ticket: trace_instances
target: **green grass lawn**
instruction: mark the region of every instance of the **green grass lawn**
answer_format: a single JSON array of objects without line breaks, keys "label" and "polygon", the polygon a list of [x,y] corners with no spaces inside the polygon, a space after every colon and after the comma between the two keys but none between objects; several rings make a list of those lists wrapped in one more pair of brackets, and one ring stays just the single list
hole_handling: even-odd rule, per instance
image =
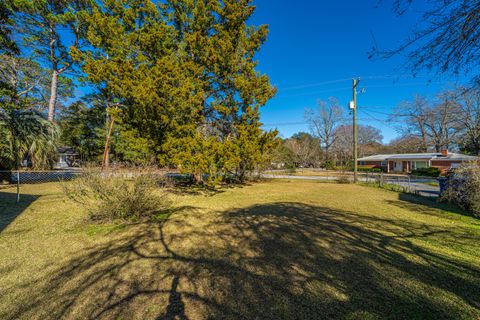
[{"label": "green grass lawn", "polygon": [[350,319],[480,319],[480,220],[456,213],[434,203],[411,196],[364,186],[327,184],[310,181],[273,181],[224,190],[216,194],[198,194],[194,192],[171,192],[176,205],[170,218],[164,223],[142,223],[129,225],[88,223],[85,211],[65,200],[57,183],[23,186],[22,202],[15,206],[13,189],[0,189],[0,319]]}]

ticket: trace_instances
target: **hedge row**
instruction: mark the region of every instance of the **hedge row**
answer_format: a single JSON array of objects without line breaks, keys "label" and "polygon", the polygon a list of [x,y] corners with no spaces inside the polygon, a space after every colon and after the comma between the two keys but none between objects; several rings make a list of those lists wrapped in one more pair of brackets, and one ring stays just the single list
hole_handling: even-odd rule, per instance
[{"label": "hedge row", "polygon": [[439,177],[441,174],[441,170],[438,168],[434,167],[430,167],[428,168],[421,168],[413,170],[412,170],[411,174],[415,176],[422,176],[435,177]]}]

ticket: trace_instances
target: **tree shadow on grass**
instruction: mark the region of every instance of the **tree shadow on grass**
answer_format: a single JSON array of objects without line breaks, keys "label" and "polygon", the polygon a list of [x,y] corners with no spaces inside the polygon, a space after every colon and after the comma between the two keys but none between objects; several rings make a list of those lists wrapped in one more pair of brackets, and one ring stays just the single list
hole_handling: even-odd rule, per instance
[{"label": "tree shadow on grass", "polygon": [[204,186],[194,185],[189,185],[187,186],[177,186],[173,188],[167,189],[169,193],[177,195],[183,195],[204,196],[214,196],[218,194],[224,193],[225,191],[220,189],[216,189],[208,188]]},{"label": "tree shadow on grass", "polygon": [[20,197],[20,202],[16,204],[17,197],[16,193],[0,191],[0,233],[11,223],[29,206],[40,197],[37,195],[32,195],[22,194]]},{"label": "tree shadow on grass", "polygon": [[236,183],[234,184],[225,184],[218,186],[214,188],[204,185],[198,184],[178,185],[173,188],[168,189],[168,192],[178,195],[213,196],[223,193],[227,190],[232,189],[240,189],[247,186],[252,186],[248,183]]},{"label": "tree shadow on grass", "polygon": [[173,217],[164,224],[143,224],[125,236],[86,249],[68,261],[54,265],[35,281],[16,288],[12,294],[22,298],[1,317],[10,319],[23,318],[56,318],[109,319],[126,318],[163,319],[441,319],[476,318],[480,317],[480,270],[478,266],[452,258],[416,245],[412,241],[442,235],[445,231],[431,226],[363,216],[350,212],[298,203],[271,203],[207,216],[196,213],[193,218],[188,215]]},{"label": "tree shadow on grass", "polygon": [[185,305],[182,299],[181,295],[177,290],[179,282],[179,277],[175,276],[172,281],[172,285],[171,289],[169,293],[169,303],[166,309],[166,314],[163,316],[157,318],[157,320],[163,319],[166,320],[176,320],[174,319],[182,320],[186,320],[188,319],[185,313]]}]

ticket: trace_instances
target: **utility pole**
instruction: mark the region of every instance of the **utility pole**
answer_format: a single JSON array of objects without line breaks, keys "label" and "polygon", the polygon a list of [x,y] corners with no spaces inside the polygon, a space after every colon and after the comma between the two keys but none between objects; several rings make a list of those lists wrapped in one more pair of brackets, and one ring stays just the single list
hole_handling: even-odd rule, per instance
[{"label": "utility pole", "polygon": [[358,165],[357,160],[358,156],[357,143],[357,90],[356,90],[360,80],[354,78],[352,87],[353,91],[353,142],[353,146],[354,168],[354,183],[358,183]]}]

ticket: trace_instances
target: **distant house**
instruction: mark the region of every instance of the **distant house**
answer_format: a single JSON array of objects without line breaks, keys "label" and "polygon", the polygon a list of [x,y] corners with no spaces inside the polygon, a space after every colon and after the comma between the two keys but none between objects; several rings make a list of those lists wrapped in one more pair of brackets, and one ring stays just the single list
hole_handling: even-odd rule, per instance
[{"label": "distant house", "polygon": [[446,150],[439,153],[426,153],[404,154],[386,154],[374,155],[358,159],[358,165],[361,166],[375,168],[381,168],[386,172],[410,172],[413,170],[423,168],[434,167],[438,168],[443,172],[459,166],[462,162],[473,161],[480,161],[480,157],[466,155],[455,153],[450,153]]},{"label": "distant house", "polygon": [[78,155],[75,150],[71,147],[60,147],[57,149],[58,155],[58,159],[56,164],[55,165],[55,169],[63,169],[78,166]]}]

